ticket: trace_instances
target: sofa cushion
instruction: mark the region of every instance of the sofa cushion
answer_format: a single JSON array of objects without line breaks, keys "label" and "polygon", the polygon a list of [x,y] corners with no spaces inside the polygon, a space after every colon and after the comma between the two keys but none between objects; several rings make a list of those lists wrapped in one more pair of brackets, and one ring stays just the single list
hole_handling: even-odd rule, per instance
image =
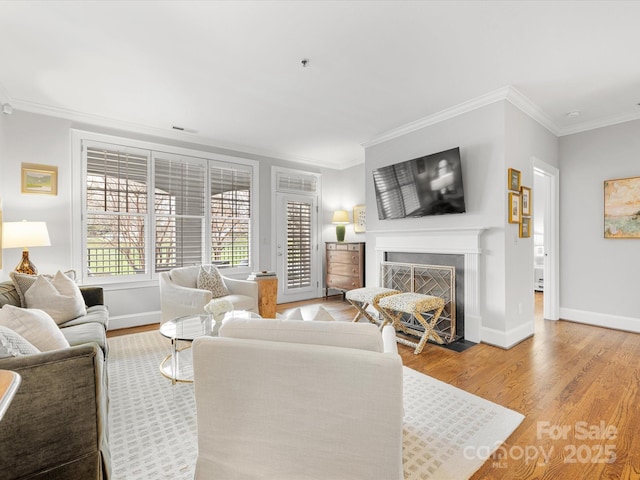
[{"label": "sofa cushion", "polygon": [[108,308],[104,305],[94,305],[86,309],[86,315],[78,317],[69,321],[59,324],[60,328],[65,328],[70,326],[79,325],[87,323],[97,323],[102,325],[105,330],[108,330],[109,316]]},{"label": "sofa cushion", "polygon": [[212,265],[208,265],[206,266],[200,266],[196,283],[196,288],[211,291],[213,298],[218,298],[229,295],[229,291],[224,282],[221,275],[216,267]]},{"label": "sofa cushion", "polygon": [[0,324],[11,329],[23,337],[42,352],[69,347],[69,344],[57,325],[53,319],[44,311],[37,309],[29,309],[17,307],[10,305],[4,305],[0,311]]},{"label": "sofa cushion", "polygon": [[51,281],[44,276],[38,276],[35,282],[24,293],[24,297],[28,308],[37,308],[45,311],[59,324],[86,314],[86,310],[83,297],[77,285],[59,270]]},{"label": "sofa cushion", "polygon": [[4,326],[0,326],[0,358],[14,357],[39,353],[40,351],[23,337],[12,330]]},{"label": "sofa cushion", "polygon": [[271,341],[332,346],[367,350],[377,352],[383,352],[383,344],[381,335],[377,327],[370,323],[332,322],[302,322],[293,320],[245,319],[234,318],[227,321],[220,327],[219,336],[224,337],[265,340]]},{"label": "sofa cushion", "polygon": [[[35,282],[40,275],[49,279],[53,279],[54,275],[45,274],[39,275],[32,275],[20,273],[13,271],[9,273],[9,275],[14,285],[20,300],[20,306],[26,309],[27,305],[24,294]],[[76,274],[75,270],[69,270],[64,272],[64,275],[74,281],[76,280]]]},{"label": "sofa cushion", "polygon": [[255,298],[243,295],[230,294],[224,297],[224,299],[229,300],[233,305],[235,310],[253,310],[256,304],[256,300]]},{"label": "sofa cushion", "polygon": [[102,350],[106,359],[107,355],[108,349],[108,344],[104,328],[98,323],[86,323],[62,328],[61,331],[68,342],[70,346],[82,345],[87,343],[94,342],[98,344]]}]

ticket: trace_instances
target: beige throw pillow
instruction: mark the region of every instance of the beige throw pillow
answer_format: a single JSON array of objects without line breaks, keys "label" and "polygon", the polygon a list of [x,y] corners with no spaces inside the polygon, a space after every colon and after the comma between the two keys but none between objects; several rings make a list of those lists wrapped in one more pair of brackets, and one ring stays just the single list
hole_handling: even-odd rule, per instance
[{"label": "beige throw pillow", "polygon": [[51,281],[43,276],[39,276],[33,284],[24,294],[27,308],[33,308],[40,309],[48,313],[58,325],[81,316],[86,315],[86,309],[83,298],[78,285],[59,270]]},{"label": "beige throw pillow", "polygon": [[301,310],[299,307],[297,307],[285,314],[276,313],[276,319],[285,320],[304,320]]},{"label": "beige throw pillow", "polygon": [[198,274],[196,288],[211,291],[213,298],[219,298],[230,294],[217,268],[211,264],[207,266],[200,266],[199,272]]},{"label": "beige throw pillow", "polygon": [[[32,275],[20,273],[12,271],[9,274],[19,296],[22,308],[27,308],[26,301],[24,295],[27,290],[34,284],[38,277],[38,275]],[[77,279],[75,270],[69,270],[64,272],[67,277],[74,281]],[[54,275],[44,274],[41,275],[49,279],[53,279]]]},{"label": "beige throw pillow", "polygon": [[12,306],[14,305],[4,305],[0,311],[0,325],[4,326],[12,330],[25,339],[36,348],[41,351],[47,351],[65,348],[70,346],[68,342],[52,318],[46,312],[36,309],[28,309]]}]

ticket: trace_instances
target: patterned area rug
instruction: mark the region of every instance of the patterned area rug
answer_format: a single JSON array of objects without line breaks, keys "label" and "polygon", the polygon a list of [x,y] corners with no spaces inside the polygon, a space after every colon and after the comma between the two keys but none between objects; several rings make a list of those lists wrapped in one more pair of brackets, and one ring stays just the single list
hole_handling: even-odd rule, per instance
[{"label": "patterned area rug", "polygon": [[[114,480],[192,480],[197,452],[195,404],[192,384],[172,384],[160,374],[159,365],[170,350],[170,342],[156,331],[109,338],[110,351],[108,364],[110,404],[109,431]],[[404,384],[404,406],[405,410],[403,452],[405,480],[461,480],[469,478],[517,427],[523,419],[522,415],[405,367]]]}]

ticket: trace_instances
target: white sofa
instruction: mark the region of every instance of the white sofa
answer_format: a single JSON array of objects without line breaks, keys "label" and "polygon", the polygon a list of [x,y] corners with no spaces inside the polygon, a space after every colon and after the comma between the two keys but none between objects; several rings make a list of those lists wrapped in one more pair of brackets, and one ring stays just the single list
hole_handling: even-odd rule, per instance
[{"label": "white sofa", "polygon": [[[181,316],[204,313],[204,306],[212,300],[212,295],[211,291],[196,288],[200,265],[181,267],[160,274],[160,291],[161,323]],[[228,277],[222,276],[224,282],[231,295],[220,297],[229,300],[236,310],[245,310],[258,313],[258,284],[253,281],[233,279]]]},{"label": "white sofa", "polygon": [[388,326],[381,333],[373,323],[321,322],[286,320],[247,320],[231,319],[223,324],[217,337],[200,337],[193,342],[194,376],[198,434],[198,452],[195,479],[255,480],[260,479],[296,480],[323,480],[402,479],[402,363],[397,351],[395,332]]}]

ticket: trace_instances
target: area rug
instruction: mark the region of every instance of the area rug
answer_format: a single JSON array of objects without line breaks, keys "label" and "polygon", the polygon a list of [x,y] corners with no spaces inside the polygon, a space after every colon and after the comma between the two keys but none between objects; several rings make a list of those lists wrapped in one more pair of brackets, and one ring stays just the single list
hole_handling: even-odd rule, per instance
[{"label": "area rug", "polygon": [[[170,351],[170,341],[155,331],[110,338],[108,363],[110,407],[109,416],[109,433],[114,480],[192,480],[197,451],[195,404],[192,384],[173,384],[159,373],[159,364]],[[517,427],[523,419],[522,415],[408,368],[404,366],[404,424],[403,459],[405,480],[467,480]]]}]

